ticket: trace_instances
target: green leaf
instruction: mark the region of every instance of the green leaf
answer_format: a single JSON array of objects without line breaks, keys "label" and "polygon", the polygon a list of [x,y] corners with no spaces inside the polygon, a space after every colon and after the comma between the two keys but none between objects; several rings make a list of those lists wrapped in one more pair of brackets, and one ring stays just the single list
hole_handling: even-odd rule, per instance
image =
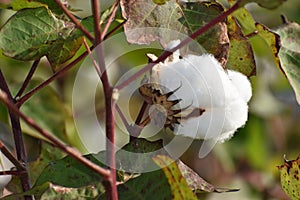
[{"label": "green leaf", "polygon": [[34,196],[38,199],[41,199],[42,194],[50,187],[50,183],[46,182],[42,184],[37,186],[32,187],[31,189],[25,192],[9,195],[2,198],[0,199],[5,200],[13,200],[21,198],[25,196],[26,195],[36,195]]},{"label": "green leaf", "polygon": [[288,161],[285,160],[285,163],[282,165],[278,167],[280,171],[281,183],[282,187],[285,192],[291,199],[292,200],[299,200],[300,198],[300,178],[299,174],[300,168],[300,154],[296,160]]},{"label": "green leaf", "polygon": [[230,41],[230,50],[226,68],[235,70],[240,72],[249,77],[256,74],[256,67],[252,48],[250,42],[247,37],[245,37],[243,33],[234,16],[230,15],[227,19],[227,23],[228,33]]},{"label": "green leaf", "polygon": [[[178,39],[178,35],[175,31],[179,32],[183,31],[183,26],[178,20],[181,16],[181,10],[179,6],[175,1],[171,1],[167,2],[163,5],[159,5],[155,4],[152,0],[121,0],[122,15],[127,21],[124,26],[126,36],[129,43],[144,44],[149,44],[154,41],[159,40],[163,46],[166,46],[169,42],[173,40]],[[158,29],[156,28],[166,28],[164,29]],[[173,32],[169,30],[174,30]],[[134,30],[138,28],[138,30]]]},{"label": "green leaf", "polygon": [[[32,1],[43,3],[41,4],[46,4],[51,11],[56,14],[59,15],[63,14],[63,11],[55,1],[51,0],[34,0]],[[65,0],[61,0],[63,3],[68,1]]]},{"label": "green leaf", "polygon": [[155,163],[153,163],[152,157],[159,154],[167,154],[163,147],[163,143],[162,140],[160,140],[153,142],[147,141],[146,139],[140,138],[136,138],[136,139],[132,141],[126,145],[120,150],[117,152],[116,156],[117,164],[120,169],[123,169],[128,172],[138,173],[139,172],[151,171],[155,169],[157,169],[157,167]]},{"label": "green leaf", "polygon": [[[182,8],[183,16],[180,21],[187,29],[189,34],[191,34],[208,23],[217,16],[224,11],[224,8],[219,4],[215,2],[197,2],[191,3],[183,3],[181,7]],[[197,42],[202,45],[207,52],[214,55],[220,63],[224,66],[227,60],[228,55],[229,51],[229,40],[226,29],[227,29],[225,22],[223,21],[213,26],[209,30],[197,37]]]},{"label": "green leaf", "polygon": [[52,47],[49,52],[48,51],[47,57],[52,67],[53,71],[56,71],[60,69],[59,66],[62,62],[63,63],[73,57],[77,51],[81,46],[83,42],[83,37],[79,37],[74,39],[72,38],[65,40],[57,41]]},{"label": "green leaf", "polygon": [[[50,162],[48,166],[42,172],[35,183],[35,186],[37,186],[48,182],[65,187],[71,187],[76,188],[85,186],[90,185],[97,182],[101,182],[102,179],[100,175],[90,169],[78,161],[71,157],[68,156],[60,160]],[[98,160],[94,158],[94,155],[87,155],[85,157],[95,163],[100,164]]]},{"label": "green leaf", "polygon": [[42,172],[47,165],[51,162],[55,160],[62,159],[65,155],[62,151],[55,147],[47,143],[42,141],[41,144],[41,151],[38,158],[34,161],[29,162],[30,177],[32,182],[35,182]]},{"label": "green leaf", "polygon": [[157,170],[155,171],[149,172],[141,174],[141,175],[136,178],[131,179],[123,184],[119,185],[118,188],[118,192],[120,200],[133,200],[131,199],[147,200],[158,199],[156,200],[168,199],[172,199],[172,195],[170,186],[166,177],[163,171],[161,170]]},{"label": "green leaf", "polygon": [[181,173],[175,161],[170,158],[170,157],[163,155],[158,155],[154,157],[153,158],[154,162],[159,166],[161,167],[170,185],[173,199],[188,199],[192,200],[193,199],[197,199],[194,194],[190,187],[188,185]]},{"label": "green leaf", "polygon": [[[56,64],[62,64],[75,54],[80,46],[80,39],[76,39],[81,36],[77,34],[75,39],[72,34],[76,30],[74,24],[68,21],[61,20],[55,17],[51,11],[44,7],[38,7],[40,8],[27,9],[21,10],[11,17],[4,26],[0,29],[0,46],[4,55],[23,61],[36,60],[46,55],[51,62],[55,64],[53,67],[55,70]],[[53,52],[54,48],[57,53]],[[59,55],[58,59],[55,57]]]},{"label": "green leaf", "polygon": [[47,7],[47,5],[41,2],[34,1],[30,0],[12,0],[8,2],[10,3],[0,3],[0,8],[7,9],[11,9],[16,11],[27,8],[35,8],[43,6]]},{"label": "green leaf", "polygon": [[300,35],[300,28],[299,24],[295,23],[288,23],[281,27],[282,28],[277,29],[277,33],[279,34],[281,38],[281,42],[282,46],[279,52],[279,57],[281,62],[282,68],[296,95],[296,98],[299,105],[300,103],[300,47],[299,43]]}]

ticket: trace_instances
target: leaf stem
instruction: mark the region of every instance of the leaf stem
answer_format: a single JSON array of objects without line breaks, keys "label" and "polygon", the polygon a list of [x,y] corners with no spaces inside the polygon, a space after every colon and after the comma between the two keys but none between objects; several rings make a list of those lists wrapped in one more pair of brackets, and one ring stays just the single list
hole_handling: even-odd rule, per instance
[{"label": "leaf stem", "polygon": [[143,68],[139,71],[134,74],[126,80],[116,87],[116,89],[120,90],[125,87],[129,84],[134,81],[140,76],[146,72],[152,69],[157,63],[162,62],[174,52],[187,44],[208,30],[213,26],[219,22],[223,20],[229,15],[239,8],[241,1],[242,0],[238,0],[233,6],[226,11],[222,13],[204,26],[200,28],[195,32],[185,39],[178,45],[175,47],[169,50],[165,50],[155,61],[149,63]]},{"label": "leaf stem", "polygon": [[34,73],[37,68],[38,65],[40,61],[40,58],[39,60],[35,60],[32,65],[32,66],[29,71],[20,89],[16,95],[15,98],[16,99],[20,97],[21,97],[21,96],[28,85]]},{"label": "leaf stem", "polygon": [[[25,102],[33,95],[40,90],[48,85],[57,78],[63,75],[78,63],[88,55],[88,52],[86,51],[73,61],[69,64],[63,68],[56,72],[49,78],[39,85],[28,92],[23,96],[19,99],[17,101],[17,105],[19,106],[23,104]],[[94,48],[93,46],[89,49],[91,50]]]},{"label": "leaf stem", "polygon": [[55,1],[63,11],[76,26],[77,28],[81,30],[88,39],[92,42],[94,41],[94,38],[89,31],[85,29],[85,28],[76,18],[67,8],[62,2],[61,0],[55,0]]},{"label": "leaf stem", "polygon": [[119,2],[121,0],[116,0],[114,4],[113,5],[113,10],[103,30],[101,36],[101,38],[102,42],[105,37],[109,27],[110,27],[111,24],[118,8]]}]

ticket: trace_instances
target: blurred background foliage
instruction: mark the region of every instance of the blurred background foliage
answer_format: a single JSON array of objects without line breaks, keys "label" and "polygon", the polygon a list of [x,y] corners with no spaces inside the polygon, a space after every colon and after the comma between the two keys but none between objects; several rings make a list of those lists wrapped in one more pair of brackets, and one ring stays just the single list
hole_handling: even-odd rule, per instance
[{"label": "blurred background foliage", "polygon": [[[257,75],[250,78],[253,85],[253,96],[249,105],[250,110],[249,119],[245,127],[240,129],[231,140],[224,143],[216,145],[214,149],[208,156],[203,159],[199,159],[197,154],[200,146],[198,142],[194,142],[191,147],[182,157],[183,161],[189,164],[200,176],[204,178],[209,182],[220,187],[226,187],[239,188],[240,192],[217,194],[202,194],[207,199],[241,199],[245,200],[266,199],[287,199],[280,186],[278,166],[283,163],[283,157],[285,154],[287,159],[295,159],[300,152],[300,108],[296,101],[294,93],[286,78],[276,66],[269,53],[265,49],[262,44],[257,43],[254,47],[257,66]],[[274,10],[269,10],[261,8],[254,4],[247,5],[255,20],[264,24],[270,28],[275,29],[282,24],[282,20],[281,15],[286,16],[289,21],[295,21],[300,23],[300,0],[288,0],[280,7]],[[1,54],[0,57],[0,66],[9,84],[22,83],[31,65],[29,62],[22,62],[7,58]],[[72,87],[78,66],[64,76],[60,78],[51,85],[65,104],[67,108],[71,108]],[[149,50],[145,50],[132,52],[125,55],[117,61],[119,65],[117,73],[119,75],[129,70],[133,66],[137,66],[147,62],[145,55]],[[85,17],[91,15],[89,1],[69,0],[70,5],[74,8],[79,8],[83,10],[75,13],[80,17]],[[44,80],[52,74],[51,68],[46,60],[42,60],[42,65],[39,67],[35,76]],[[134,118],[141,102],[137,93],[131,100],[130,111]],[[15,12],[4,10],[0,10],[0,26]],[[105,10],[111,5],[112,1],[103,0],[101,9]],[[121,145],[127,142],[126,136],[118,140]],[[150,52],[158,54],[159,50],[149,49]],[[104,105],[98,105],[100,112]],[[84,49],[83,47],[77,54],[79,55]],[[125,36],[119,40],[125,40]],[[97,98],[101,98],[101,93]]]}]

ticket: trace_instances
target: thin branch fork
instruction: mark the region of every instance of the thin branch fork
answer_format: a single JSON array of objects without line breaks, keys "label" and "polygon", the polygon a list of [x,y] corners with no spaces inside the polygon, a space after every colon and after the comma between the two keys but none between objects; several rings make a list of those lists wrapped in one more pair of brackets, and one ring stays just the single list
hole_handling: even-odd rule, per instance
[{"label": "thin branch fork", "polygon": [[[63,75],[71,69],[78,63],[88,55],[88,53],[87,51],[83,53],[77,58],[69,64],[56,72],[50,77],[39,85],[34,88],[30,91],[25,94],[25,95],[18,99],[16,105],[19,106],[26,102],[28,99],[40,90],[47,86],[57,78]],[[89,48],[91,49],[90,50],[94,49],[94,46],[93,46]]]},{"label": "thin branch fork", "polygon": [[0,91],[0,98],[3,103],[14,113],[21,118],[24,122],[37,131],[43,136],[54,144],[55,146],[63,151],[89,168],[97,173],[103,177],[103,178],[108,180],[110,178],[110,174],[109,170],[107,170],[95,164],[89,160],[82,156],[82,154],[77,150],[64,144],[54,137],[48,132],[44,130],[40,127],[30,118],[26,116],[13,104],[8,100],[7,95],[6,93],[1,90]]}]

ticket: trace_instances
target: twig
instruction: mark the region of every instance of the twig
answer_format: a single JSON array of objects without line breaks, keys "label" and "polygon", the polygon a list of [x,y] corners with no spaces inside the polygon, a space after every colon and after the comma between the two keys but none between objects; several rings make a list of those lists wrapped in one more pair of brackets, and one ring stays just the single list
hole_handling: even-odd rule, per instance
[{"label": "twig", "polygon": [[21,163],[20,165],[20,163],[14,156],[5,146],[2,142],[1,140],[0,142],[0,149],[3,154],[15,165],[18,171],[23,171],[27,169],[25,168],[24,167]]},{"label": "twig", "polygon": [[5,171],[0,171],[0,176],[5,175],[11,175],[20,176],[24,174],[24,171],[16,171],[12,170],[9,170]]},{"label": "twig", "polygon": [[108,180],[110,178],[110,174],[109,170],[107,170],[95,164],[89,160],[82,156],[82,154],[77,150],[73,148],[66,145],[54,137],[48,132],[37,125],[34,121],[34,120],[28,117],[21,112],[20,111],[16,106],[9,101],[6,93],[1,90],[0,91],[0,98],[3,103],[14,113],[21,118],[24,122],[37,131],[43,136],[54,144],[55,146],[63,151],[69,155],[97,173],[103,177],[103,178]]},{"label": "twig", "polygon": [[144,100],[141,108],[135,121],[135,124],[131,127],[131,131],[129,132],[130,134],[130,142],[133,141],[140,135],[142,128],[140,125],[145,112],[148,106],[148,103],[145,101]]},{"label": "twig", "polygon": [[142,120],[142,118],[145,112],[147,107],[148,107],[148,103],[145,101],[143,101],[143,103],[138,115],[135,122],[136,125],[140,124],[140,123]]},{"label": "twig", "polygon": [[16,95],[15,98],[16,99],[20,97],[21,97],[21,96],[29,83],[29,82],[31,79],[39,63],[40,59],[39,59],[35,61],[34,61],[31,68],[30,69],[20,89]]},{"label": "twig", "polygon": [[[49,78],[42,83],[36,87],[34,88],[19,99],[17,101],[17,105],[19,106],[23,104],[25,102],[33,95],[41,89],[47,86],[48,85],[57,78],[63,75],[69,70],[82,60],[84,58],[88,55],[88,52],[86,51],[73,61],[69,64],[63,68],[56,72]],[[90,49],[92,50],[94,48],[93,45]]]},{"label": "twig", "polygon": [[94,38],[89,31],[85,29],[85,28],[76,18],[67,8],[62,2],[61,0],[55,0],[55,1],[63,11],[76,26],[77,28],[81,30],[88,39],[92,42],[94,41]]},{"label": "twig", "polygon": [[119,0],[115,0],[117,1],[113,4],[113,9],[111,14],[101,34],[101,40],[103,41],[105,37],[109,27],[110,27],[111,24],[118,8],[119,2]]},{"label": "twig", "polygon": [[121,28],[122,28],[122,27],[126,22],[126,20],[123,21],[123,22],[119,24],[104,36],[103,40],[106,40],[108,38],[114,33]]},{"label": "twig", "polygon": [[127,121],[127,120],[122,111],[118,105],[117,103],[115,107],[115,108],[121,119],[127,131],[130,133],[130,132],[129,129],[130,131],[130,126],[128,122]]},{"label": "twig", "polygon": [[101,73],[100,67],[99,66],[93,56],[87,43],[85,39],[84,38],[83,42],[86,49],[90,58],[92,61],[96,71],[99,77],[100,78],[102,74]]},{"label": "twig", "polygon": [[208,30],[213,26],[219,22],[225,19],[226,17],[239,8],[241,1],[242,0],[238,0],[232,7],[215,18],[204,26],[199,29],[181,42],[180,44],[173,48],[169,50],[165,50],[155,61],[149,63],[143,68],[139,71],[134,74],[126,80],[116,87],[116,89],[120,90],[125,87],[129,84],[134,81],[140,76],[146,72],[150,70],[158,63],[163,61],[168,57],[174,52],[187,44]]}]

